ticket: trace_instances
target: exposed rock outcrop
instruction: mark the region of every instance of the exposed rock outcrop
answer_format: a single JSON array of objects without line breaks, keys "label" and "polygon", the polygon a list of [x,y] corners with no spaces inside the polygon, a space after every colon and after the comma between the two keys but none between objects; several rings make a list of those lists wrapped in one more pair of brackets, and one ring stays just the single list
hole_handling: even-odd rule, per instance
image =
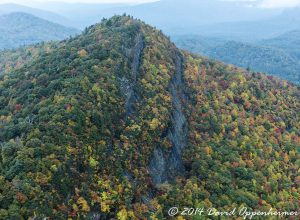
[{"label": "exposed rock outcrop", "polygon": [[174,62],[175,64],[175,73],[172,78],[169,87],[169,92],[171,93],[172,97],[173,110],[172,115],[172,125],[168,131],[168,137],[172,143],[172,148],[170,152],[167,152],[159,146],[155,149],[151,158],[149,170],[150,170],[150,174],[155,185],[156,185],[172,180],[175,176],[184,174],[184,168],[181,156],[182,152],[186,145],[187,129],[186,118],[182,110],[182,103],[186,98],[182,88],[184,87],[183,78],[183,59],[179,52],[176,55]]},{"label": "exposed rock outcrop", "polygon": [[135,103],[137,99],[137,95],[134,89],[135,86],[137,82],[137,80],[139,73],[140,62],[144,46],[144,44],[143,37],[141,33],[138,33],[135,39],[135,45],[132,51],[133,55],[133,61],[131,65],[131,75],[129,80],[125,77],[120,78],[121,84],[121,90],[125,97],[125,101],[126,117],[132,114],[134,110],[134,103]]}]

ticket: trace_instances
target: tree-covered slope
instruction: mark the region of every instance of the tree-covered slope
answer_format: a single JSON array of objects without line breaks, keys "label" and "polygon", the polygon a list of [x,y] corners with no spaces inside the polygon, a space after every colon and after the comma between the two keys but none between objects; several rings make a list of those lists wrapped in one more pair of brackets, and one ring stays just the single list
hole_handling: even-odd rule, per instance
[{"label": "tree-covered slope", "polygon": [[56,42],[49,42],[45,43],[43,42],[38,44],[22,47],[15,49],[9,49],[0,51],[0,76],[3,74],[7,74],[10,72],[20,68],[28,64],[44,54],[50,53],[52,51],[56,48],[59,47],[60,44]]},{"label": "tree-covered slope", "polygon": [[260,44],[274,47],[283,49],[283,50],[287,51],[295,56],[299,59],[300,59],[300,30],[295,30],[283,34],[274,38],[261,41]]},{"label": "tree-covered slope", "polygon": [[79,32],[78,30],[72,28],[68,28],[42,19],[26,13],[17,12],[15,13],[6,14],[0,16],[0,49],[9,48],[15,48],[21,46],[42,42],[43,41],[60,40],[64,39]]},{"label": "tree-covered slope", "polygon": [[174,40],[179,47],[189,50],[195,53],[202,54],[211,58],[235,65],[255,71],[261,71],[281,78],[300,85],[300,60],[297,54],[297,43],[290,40],[286,35],[279,38],[267,40],[254,44],[223,40],[219,38],[213,38],[197,36],[187,36],[175,37]]},{"label": "tree-covered slope", "polygon": [[56,48],[34,59],[26,65],[2,76],[0,83],[0,219],[21,219],[49,217],[53,219],[167,219],[169,207],[214,207],[221,210],[245,206],[251,209],[267,210],[271,207],[287,211],[299,209],[300,184],[299,89],[291,84],[257,73],[251,74],[244,70],[180,51],[160,31],[127,16],[116,16],[86,29],[83,34],[63,42]]}]

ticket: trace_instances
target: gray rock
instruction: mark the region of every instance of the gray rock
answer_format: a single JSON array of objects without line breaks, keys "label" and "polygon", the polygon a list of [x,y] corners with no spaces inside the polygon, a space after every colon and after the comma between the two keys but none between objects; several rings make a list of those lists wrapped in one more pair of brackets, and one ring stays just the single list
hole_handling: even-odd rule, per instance
[{"label": "gray rock", "polygon": [[172,103],[174,109],[172,113],[172,125],[168,131],[168,137],[172,143],[172,147],[171,152],[167,152],[159,146],[155,149],[150,160],[149,169],[150,174],[155,185],[159,185],[165,182],[169,182],[173,180],[176,176],[184,174],[185,169],[182,160],[182,152],[186,145],[187,133],[186,118],[182,110],[182,101],[186,99],[186,97],[182,89],[184,87],[183,82],[183,75],[182,58],[180,54],[176,54],[175,63],[176,71],[172,78],[169,86],[169,90],[172,96]]}]

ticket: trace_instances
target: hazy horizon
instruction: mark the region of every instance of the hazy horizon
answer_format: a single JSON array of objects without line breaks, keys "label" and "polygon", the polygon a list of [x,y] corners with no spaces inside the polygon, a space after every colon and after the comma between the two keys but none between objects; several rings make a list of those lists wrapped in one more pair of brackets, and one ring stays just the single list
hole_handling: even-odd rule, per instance
[{"label": "hazy horizon", "polygon": [[24,2],[23,0],[0,0],[0,4],[8,4],[10,3],[23,5],[28,6],[37,6],[42,4],[55,3],[62,3],[83,4],[81,3],[88,4],[118,4],[122,3],[127,4],[139,4],[153,2],[158,1],[160,0],[86,0],[88,1],[80,0],[65,0],[61,1],[37,0],[28,1]]},{"label": "hazy horizon", "polygon": [[[113,4],[117,3],[136,4],[146,3],[160,1],[162,0],[64,0],[60,1],[56,0],[57,1],[45,0],[31,0],[24,2],[24,0],[0,0],[0,4],[4,4],[11,3],[20,4],[22,5],[36,7],[43,4],[54,3],[83,3],[87,4],[92,3],[102,3]],[[231,2],[244,3],[249,7],[270,8],[287,8],[296,7],[300,5],[300,0],[284,0],[286,1],[278,0],[216,0],[218,1]]]}]

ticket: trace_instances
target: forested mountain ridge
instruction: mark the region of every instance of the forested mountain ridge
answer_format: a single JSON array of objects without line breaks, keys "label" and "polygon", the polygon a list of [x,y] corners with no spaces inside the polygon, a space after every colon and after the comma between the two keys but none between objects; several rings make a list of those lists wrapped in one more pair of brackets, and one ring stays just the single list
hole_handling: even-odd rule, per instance
[{"label": "forested mountain ridge", "polygon": [[283,49],[284,50],[289,52],[293,55],[300,59],[300,30],[294,30],[289,32],[288,32],[274,38],[261,41],[260,44],[263,45],[270,46]]},{"label": "forested mountain ridge", "polygon": [[201,54],[214,59],[223,61],[223,62],[236,65],[240,67],[247,68],[253,71],[258,71],[273,75],[297,84],[300,84],[300,60],[297,48],[297,31],[292,32],[275,38],[257,42],[258,43],[247,43],[232,41],[228,41],[221,38],[217,38],[198,36],[178,36],[173,38],[178,47],[194,52],[194,53]]},{"label": "forested mountain ridge", "polygon": [[289,83],[258,73],[250,73],[245,70],[180,51],[162,32],[128,16],[115,16],[86,29],[83,34],[61,42],[60,46],[34,59],[24,66],[3,75],[0,82],[0,219],[21,219],[49,217],[55,219],[77,218],[112,219],[164,219],[168,217],[167,212],[170,207],[212,207],[222,210],[245,206],[253,210],[267,210],[271,207],[287,211],[299,209],[300,179],[300,145],[300,100],[299,88]]},{"label": "forested mountain ridge", "polygon": [[64,27],[64,26],[50,22],[46,20],[39,18],[27,13],[16,12],[11,14],[0,15],[0,49],[16,48],[21,46],[33,44],[45,41],[58,40],[62,40],[70,36],[76,35],[79,31],[73,28]]}]

